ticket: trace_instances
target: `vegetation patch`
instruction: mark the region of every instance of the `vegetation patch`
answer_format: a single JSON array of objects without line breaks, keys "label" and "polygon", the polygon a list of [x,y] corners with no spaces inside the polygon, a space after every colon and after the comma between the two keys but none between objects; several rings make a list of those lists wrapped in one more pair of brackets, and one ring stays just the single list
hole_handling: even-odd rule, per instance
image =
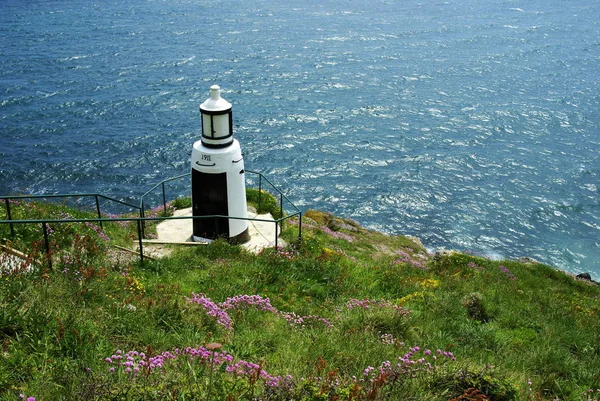
[{"label": "vegetation patch", "polygon": [[[297,218],[289,222],[282,234],[289,247],[266,249],[257,256],[219,239],[204,247],[179,247],[169,256],[140,264],[138,259],[116,259],[110,256],[113,245],[130,246],[137,240],[137,224],[109,221],[100,226],[72,223],[49,224],[50,253],[45,250],[42,225],[17,226],[14,238],[8,226],[0,224],[0,239],[26,254],[25,260],[0,272],[0,400],[32,399],[39,400],[439,400],[600,400],[600,290],[542,264],[498,261],[455,252],[430,254],[413,238],[386,235],[363,228],[357,222],[311,210],[303,218],[303,239],[297,241]],[[95,216],[94,212],[78,211],[59,204],[11,203],[13,218],[47,218],[59,216]],[[261,194],[269,212],[276,216],[278,204],[274,198]],[[186,205],[185,200],[170,201],[166,213]],[[148,213],[160,217],[166,214],[163,205]]]}]

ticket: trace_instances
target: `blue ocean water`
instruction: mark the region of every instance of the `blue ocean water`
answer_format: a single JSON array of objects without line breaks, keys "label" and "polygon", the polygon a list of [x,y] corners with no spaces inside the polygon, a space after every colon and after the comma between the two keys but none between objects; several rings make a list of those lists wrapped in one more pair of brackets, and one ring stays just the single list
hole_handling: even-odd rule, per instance
[{"label": "blue ocean water", "polygon": [[[0,194],[97,192],[127,200],[137,200],[153,183],[188,171],[191,145],[200,135],[198,104],[207,98],[209,85],[218,84],[234,107],[235,134],[244,148],[246,168],[263,172],[300,207],[326,210],[388,233],[417,235],[429,249],[454,248],[496,258],[530,257],[572,272],[588,271],[600,280],[600,68],[600,2],[544,0],[405,0],[229,0],[28,1],[0,0]],[[175,191],[190,193],[183,182]]]}]

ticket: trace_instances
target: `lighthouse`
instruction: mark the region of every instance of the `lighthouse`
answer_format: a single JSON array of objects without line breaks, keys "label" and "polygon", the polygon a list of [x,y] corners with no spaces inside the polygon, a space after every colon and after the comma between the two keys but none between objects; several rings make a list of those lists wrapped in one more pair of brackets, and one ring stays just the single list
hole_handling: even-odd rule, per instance
[{"label": "lighthouse", "polygon": [[200,140],[194,143],[191,158],[192,202],[192,213],[194,217],[215,215],[231,217],[193,219],[193,241],[211,240],[221,237],[236,245],[249,241],[245,184],[244,162],[239,142],[233,138],[232,105],[221,97],[221,91],[219,85],[212,85],[210,89],[210,97],[199,106],[201,117],[202,135]]}]

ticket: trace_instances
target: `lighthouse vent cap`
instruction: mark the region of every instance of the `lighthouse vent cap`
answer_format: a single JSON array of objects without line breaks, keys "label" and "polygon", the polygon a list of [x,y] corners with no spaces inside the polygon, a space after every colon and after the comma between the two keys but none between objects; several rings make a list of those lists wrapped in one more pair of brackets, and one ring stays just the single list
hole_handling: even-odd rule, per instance
[{"label": "lighthouse vent cap", "polygon": [[214,85],[210,87],[210,98],[200,105],[200,110],[216,112],[221,111],[225,111],[231,109],[232,105],[220,96],[221,91],[219,85]]}]

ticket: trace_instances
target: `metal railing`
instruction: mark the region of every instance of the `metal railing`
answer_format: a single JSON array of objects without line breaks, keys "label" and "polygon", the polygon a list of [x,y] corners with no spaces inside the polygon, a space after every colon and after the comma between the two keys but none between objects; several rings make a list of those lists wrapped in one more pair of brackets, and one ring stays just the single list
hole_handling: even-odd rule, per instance
[{"label": "metal railing", "polygon": [[[298,216],[298,239],[300,243],[302,235],[302,213],[286,196],[265,177],[261,173],[245,170],[250,173],[258,176],[259,196],[259,211],[261,207],[263,188],[263,181],[270,185],[273,190],[279,194],[279,208],[282,216],[272,220],[254,218],[218,215],[202,216],[179,216],[145,217],[145,211],[146,205],[145,198],[157,188],[161,188],[163,211],[167,211],[166,191],[165,184],[192,175],[189,173],[163,180],[142,195],[139,206],[122,201],[100,194],[67,194],[0,196],[0,200],[4,200],[6,208],[6,219],[0,221],[0,225],[10,225],[11,237],[15,237],[14,225],[41,224],[46,254],[50,256],[50,245],[48,229],[48,223],[98,223],[102,229],[105,222],[126,222],[135,221],[137,225],[137,232],[140,260],[144,261],[143,245],[144,233],[144,226],[146,221],[156,221],[190,219],[218,219],[222,218],[275,223],[275,231],[274,246],[278,248],[278,235],[277,228],[282,228],[285,220]],[[71,198],[86,198],[93,197],[98,218],[31,219],[25,220],[13,220],[11,210],[11,200],[28,199]],[[128,207],[139,212],[141,217],[112,217],[108,218],[102,217],[100,199],[111,201]],[[284,205],[284,200],[290,205],[293,210],[291,214],[285,214]],[[52,269],[51,258],[47,258]]]},{"label": "metal railing", "polygon": [[[98,222],[103,230],[103,222],[124,220],[116,218],[103,218],[101,208],[100,199],[102,199],[122,205],[134,210],[138,210],[138,206],[100,194],[94,193],[88,193],[86,194],[62,194],[40,195],[24,195],[2,196],[0,198],[4,200],[6,211],[7,219],[0,220],[0,224],[8,224],[10,228],[11,237],[15,238],[15,225],[22,224],[41,224],[46,254],[50,256],[50,245],[48,227],[48,223],[71,223]],[[73,198],[77,199],[86,198],[93,198],[97,215],[99,217],[92,219],[79,219],[75,218],[55,219],[42,219],[12,220],[11,201],[25,199],[66,199]],[[49,267],[52,268],[52,260],[48,257]]]},{"label": "metal railing", "polygon": [[167,211],[167,205],[165,184],[169,182],[178,180],[191,175],[191,173],[187,173],[178,176],[166,179],[160,182],[147,191],[142,195],[140,199],[140,203],[138,208],[140,211],[140,217],[145,218],[145,198],[153,192],[159,187],[163,188],[162,189],[162,198],[164,211],[165,215]]},{"label": "metal railing", "polygon": [[[11,232],[11,236],[14,237],[14,224],[18,224],[12,218],[10,200],[28,199],[56,199],[61,198],[65,199],[72,198],[94,198],[95,208],[99,219],[102,219],[100,200],[100,198],[123,205],[136,210],[140,210],[138,206],[100,194],[94,193],[89,193],[85,194],[62,194],[40,195],[24,195],[4,196],[0,196],[0,199],[3,199],[6,207],[8,224],[9,224]],[[3,219],[0,223],[7,224]],[[102,229],[102,222],[101,224],[100,223]]]},{"label": "metal railing", "polygon": [[[281,217],[274,219],[275,229],[275,246],[278,247],[277,233],[277,229],[283,229],[283,221],[299,215],[298,234],[298,238],[301,239],[302,231],[301,211],[289,200],[289,198],[261,173],[249,170],[244,171],[254,176],[258,182],[258,210],[260,210],[262,205],[263,183],[269,184],[271,190],[277,193],[278,197],[271,194],[278,200],[281,213]],[[182,179],[191,176],[191,172],[163,180],[150,189],[141,196],[139,208],[141,219],[146,218],[146,212],[148,204],[145,199],[158,188],[161,187],[161,192],[162,206],[165,213],[167,212],[167,200],[165,184],[174,181]],[[215,218],[217,222],[219,218],[225,218],[241,220],[271,222],[271,220],[258,219],[254,218],[232,216],[212,215],[211,216],[179,217],[184,219],[197,218]],[[285,210],[286,205],[290,206],[292,210],[291,213],[286,215]],[[142,235],[144,235],[145,226],[142,222]],[[252,178],[246,180],[252,182]]]}]

